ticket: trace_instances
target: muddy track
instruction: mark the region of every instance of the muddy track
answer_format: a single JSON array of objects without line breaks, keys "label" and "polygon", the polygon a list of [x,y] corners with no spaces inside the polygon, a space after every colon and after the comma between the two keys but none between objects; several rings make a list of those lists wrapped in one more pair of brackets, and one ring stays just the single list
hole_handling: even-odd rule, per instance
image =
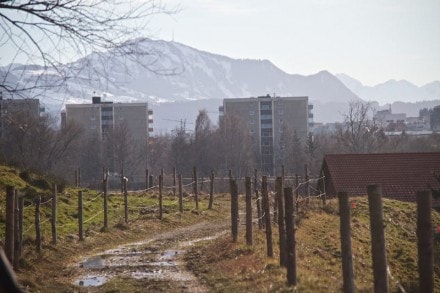
[{"label": "muddy track", "polygon": [[226,222],[218,223],[204,222],[160,234],[142,241],[119,246],[85,258],[78,264],[74,264],[74,284],[81,287],[81,292],[100,292],[100,286],[116,278],[121,278],[129,282],[135,282],[141,285],[143,289],[154,287],[154,291],[173,292],[206,292],[210,290],[198,280],[193,273],[187,270],[183,261],[183,255],[188,248],[200,241],[208,241],[216,238],[227,232]]}]

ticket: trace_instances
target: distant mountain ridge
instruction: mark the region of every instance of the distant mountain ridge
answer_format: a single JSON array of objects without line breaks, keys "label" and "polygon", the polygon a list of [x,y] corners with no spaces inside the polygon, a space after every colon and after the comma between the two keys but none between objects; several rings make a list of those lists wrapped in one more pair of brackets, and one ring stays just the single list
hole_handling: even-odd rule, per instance
[{"label": "distant mountain ridge", "polygon": [[[178,124],[168,122],[181,119],[194,122],[199,109],[207,108],[214,123],[218,120],[218,109],[223,99],[254,97],[268,94],[280,96],[308,96],[310,103],[314,104],[314,120],[320,122],[333,122],[342,120],[342,114],[348,110],[348,102],[361,99],[370,100],[374,95],[361,96],[369,89],[359,82],[348,77],[335,76],[327,71],[322,71],[312,75],[289,74],[283,71],[267,60],[235,59],[198,50],[179,43],[144,38],[130,41],[127,48],[127,55],[116,55],[111,52],[93,53],[72,63],[60,66],[58,72],[51,68],[44,70],[42,66],[13,64],[7,67],[0,67],[0,78],[5,84],[16,85],[36,84],[44,89],[35,88],[25,93],[30,97],[37,97],[50,113],[59,114],[66,103],[90,103],[93,94],[101,95],[104,101],[123,102],[148,102],[154,110],[155,128],[160,132],[168,131]],[[425,85],[424,89],[430,97],[438,94],[440,81]],[[60,72],[69,77],[63,82]],[[47,89],[46,85],[55,85]],[[413,88],[409,83],[406,88]],[[384,92],[388,85],[382,87]]]},{"label": "distant mountain ridge", "polygon": [[389,80],[383,83],[372,86],[365,86],[359,81],[345,74],[336,74],[336,77],[348,88],[362,99],[368,101],[376,101],[382,104],[397,102],[397,101],[404,102],[415,102],[435,100],[440,100],[440,81],[434,81],[425,85],[420,87],[411,83],[411,82],[404,80]]}]

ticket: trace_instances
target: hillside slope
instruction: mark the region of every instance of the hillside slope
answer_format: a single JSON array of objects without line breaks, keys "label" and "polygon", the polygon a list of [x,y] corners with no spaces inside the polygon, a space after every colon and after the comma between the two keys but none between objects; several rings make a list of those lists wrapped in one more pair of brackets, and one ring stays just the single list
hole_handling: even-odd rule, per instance
[{"label": "hillside slope", "polygon": [[[254,247],[245,246],[244,225],[241,230],[238,244],[233,244],[229,235],[204,247],[195,247],[187,257],[188,265],[217,292],[278,292],[295,291],[286,287],[286,270],[278,265],[278,227],[272,227],[275,255],[273,259],[266,258],[266,243],[264,230],[254,231]],[[296,288],[298,292],[340,292],[342,288],[342,277],[339,226],[339,218],[336,207],[336,200],[332,200],[325,209],[313,208],[304,213],[299,222],[296,236],[297,246],[297,268],[298,284]],[[416,208],[415,204],[384,199],[384,214],[386,237],[387,256],[390,273],[389,278],[391,292],[398,292],[398,286],[402,286],[407,292],[417,291],[418,283],[416,233]],[[356,198],[351,212],[352,246],[356,292],[373,292],[373,283],[370,236],[368,210],[368,201],[364,198]],[[435,242],[435,292],[440,291],[440,241]],[[440,224],[440,214],[433,211],[433,226]]]}]

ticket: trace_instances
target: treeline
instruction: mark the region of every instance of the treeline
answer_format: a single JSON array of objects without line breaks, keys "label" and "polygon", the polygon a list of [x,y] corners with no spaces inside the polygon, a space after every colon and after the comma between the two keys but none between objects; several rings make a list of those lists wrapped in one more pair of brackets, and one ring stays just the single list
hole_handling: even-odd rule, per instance
[{"label": "treeline", "polygon": [[[247,121],[241,117],[225,115],[216,126],[210,120],[205,110],[200,110],[193,129],[186,129],[183,124],[169,133],[156,135],[144,141],[134,141],[127,127],[121,126],[116,128],[102,139],[91,135],[76,125],[70,124],[61,129],[56,126],[56,120],[48,116],[34,118],[28,115],[16,115],[9,121],[0,141],[1,155],[0,160],[4,163],[23,169],[34,170],[66,180],[73,183],[75,170],[81,169],[82,182],[86,183],[102,181],[103,168],[118,176],[124,169],[124,175],[133,181],[145,182],[142,176],[147,168],[150,174],[159,174],[161,169],[168,171],[175,167],[178,174],[191,174],[193,166],[197,166],[199,176],[208,178],[212,169],[217,171],[219,176],[227,176],[229,169],[237,177],[249,176],[256,169],[261,170],[259,150],[247,128]],[[274,158],[275,176],[280,174],[282,164],[288,174],[302,174],[307,163],[310,175],[319,175],[323,156],[330,153],[416,152],[425,151],[440,151],[440,135],[436,134],[420,137],[403,134],[396,136],[386,136],[383,129],[370,118],[372,110],[371,105],[357,102],[351,104],[348,112],[344,116],[344,122],[331,133],[311,134],[305,138],[299,137],[291,125],[283,125],[279,142],[274,143]]]}]

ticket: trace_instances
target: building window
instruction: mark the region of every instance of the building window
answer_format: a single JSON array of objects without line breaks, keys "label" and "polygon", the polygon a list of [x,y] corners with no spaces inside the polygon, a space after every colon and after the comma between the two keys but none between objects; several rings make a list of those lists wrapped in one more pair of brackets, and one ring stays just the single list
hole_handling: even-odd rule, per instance
[{"label": "building window", "polygon": [[251,110],[249,111],[249,115],[252,115],[250,116],[255,115],[255,111]]},{"label": "building window", "polygon": [[254,119],[250,119],[249,122],[249,124],[255,124],[255,123]]},{"label": "building window", "polygon": [[283,109],[278,109],[278,113],[279,115],[283,115]]},{"label": "building window", "polygon": [[91,125],[90,128],[91,129],[93,130],[96,129],[96,125]]},{"label": "building window", "polygon": [[93,121],[97,119],[95,118],[97,117],[93,116],[89,119]]}]

